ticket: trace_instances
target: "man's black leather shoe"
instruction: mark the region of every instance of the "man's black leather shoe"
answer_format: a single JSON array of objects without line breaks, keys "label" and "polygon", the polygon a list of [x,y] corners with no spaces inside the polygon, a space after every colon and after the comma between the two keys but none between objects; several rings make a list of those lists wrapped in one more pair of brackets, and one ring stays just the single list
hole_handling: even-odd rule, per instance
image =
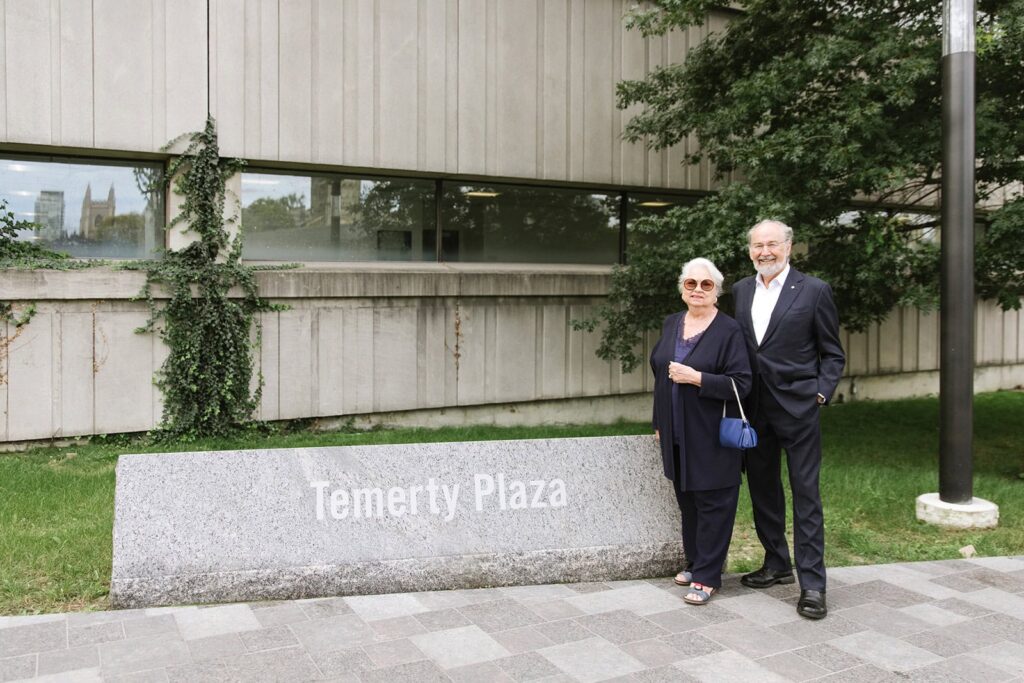
[{"label": "man's black leather shoe", "polygon": [[797,611],[800,616],[811,619],[823,619],[827,614],[825,591],[807,590],[802,590],[800,598],[797,604]]},{"label": "man's black leather shoe", "polygon": [[774,570],[763,566],[754,572],[741,576],[741,583],[745,586],[758,589],[769,587],[776,584],[792,584],[795,580],[792,570],[782,571]]}]

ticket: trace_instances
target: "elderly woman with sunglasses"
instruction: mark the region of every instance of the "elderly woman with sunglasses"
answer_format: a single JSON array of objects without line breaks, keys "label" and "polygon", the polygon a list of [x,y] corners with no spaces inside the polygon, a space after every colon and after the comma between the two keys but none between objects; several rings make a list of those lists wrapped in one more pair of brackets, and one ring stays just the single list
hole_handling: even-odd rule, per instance
[{"label": "elderly woman with sunglasses", "polygon": [[682,517],[682,535],[685,565],[675,578],[677,584],[690,587],[683,599],[690,604],[706,604],[720,587],[736,512],[741,475],[741,451],[721,446],[718,433],[724,404],[730,416],[739,415],[733,385],[741,398],[750,390],[752,377],[742,330],[737,322],[717,309],[717,301],[722,290],[723,276],[710,260],[698,257],[684,264],[678,283],[685,310],[666,317],[660,338],[652,350],[650,364],[655,377],[653,423],[663,458],[664,475],[672,480]]}]

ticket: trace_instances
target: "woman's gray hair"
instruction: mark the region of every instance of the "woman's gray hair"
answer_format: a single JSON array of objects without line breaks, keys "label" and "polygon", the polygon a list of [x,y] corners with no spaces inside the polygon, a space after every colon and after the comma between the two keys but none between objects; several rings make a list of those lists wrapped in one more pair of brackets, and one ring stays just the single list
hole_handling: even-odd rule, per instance
[{"label": "woman's gray hair", "polygon": [[722,274],[712,261],[706,258],[699,257],[686,262],[683,266],[678,281],[678,288],[681,295],[684,289],[683,283],[687,278],[690,271],[697,267],[704,267],[709,273],[716,286],[716,296],[720,296],[723,288],[724,278]]}]

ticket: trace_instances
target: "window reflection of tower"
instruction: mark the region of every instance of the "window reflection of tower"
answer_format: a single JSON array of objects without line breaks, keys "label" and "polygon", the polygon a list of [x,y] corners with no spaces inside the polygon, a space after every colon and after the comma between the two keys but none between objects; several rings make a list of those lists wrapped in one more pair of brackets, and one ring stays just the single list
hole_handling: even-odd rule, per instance
[{"label": "window reflection of tower", "polygon": [[111,184],[106,200],[92,201],[91,184],[88,183],[83,200],[79,231],[80,236],[85,239],[92,239],[96,236],[97,230],[103,220],[114,217],[116,208],[115,193],[113,184]]},{"label": "window reflection of tower", "polygon": [[44,190],[39,192],[35,201],[34,212],[34,222],[41,226],[40,235],[45,241],[60,241],[66,236],[66,230],[64,226],[65,207],[63,191]]}]

